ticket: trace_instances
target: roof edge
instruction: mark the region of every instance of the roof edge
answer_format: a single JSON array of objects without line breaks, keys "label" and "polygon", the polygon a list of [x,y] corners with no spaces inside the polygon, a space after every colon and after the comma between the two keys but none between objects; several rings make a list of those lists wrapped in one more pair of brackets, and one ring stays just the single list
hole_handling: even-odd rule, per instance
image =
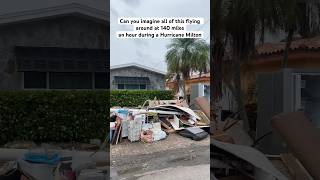
[{"label": "roof edge", "polygon": [[150,71],[154,72],[159,74],[166,75],[166,72],[161,71],[150,67],[146,66],[136,63],[125,63],[127,64],[122,64],[110,66],[110,70],[112,70],[124,68],[131,67],[135,67]]},{"label": "roof edge", "polygon": [[84,5],[77,3],[71,3],[65,5],[57,6],[46,8],[33,10],[11,13],[0,15],[0,24],[5,24],[29,20],[42,18],[54,16],[61,15],[65,14],[78,13],[96,18],[105,21],[110,21],[109,17],[106,12],[103,11],[95,8]]}]

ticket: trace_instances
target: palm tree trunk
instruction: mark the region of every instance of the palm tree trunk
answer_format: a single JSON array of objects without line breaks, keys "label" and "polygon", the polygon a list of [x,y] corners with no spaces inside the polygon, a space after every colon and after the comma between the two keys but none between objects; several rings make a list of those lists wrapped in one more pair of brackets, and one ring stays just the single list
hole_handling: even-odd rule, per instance
[{"label": "palm tree trunk", "polygon": [[221,42],[217,41],[214,45],[213,53],[213,71],[212,75],[213,81],[213,96],[216,100],[217,99],[221,98],[222,94],[222,61],[224,49],[223,45]]},{"label": "palm tree trunk", "polygon": [[243,124],[244,130],[248,131],[250,130],[248,117],[247,114],[245,107],[245,106],[242,89],[241,86],[241,76],[240,65],[240,61],[238,57],[234,62],[235,62],[234,69],[233,68],[234,73],[233,74],[234,88],[234,92],[233,92],[235,99],[237,103],[239,113],[240,117],[243,122]]},{"label": "palm tree trunk", "polygon": [[282,64],[282,68],[288,68],[288,58],[289,52],[293,37],[294,29],[292,28],[290,28],[288,32],[288,34],[286,40],[286,45],[284,50],[284,54]]},{"label": "palm tree trunk", "polygon": [[185,79],[183,82],[182,88],[183,86],[184,100],[188,103],[187,95],[186,88]]},{"label": "palm tree trunk", "polygon": [[184,86],[183,88],[184,81],[182,81],[180,76],[179,73],[176,77],[177,82],[178,86],[178,93],[180,93],[182,91],[184,94],[184,89],[183,91]]},{"label": "palm tree trunk", "polygon": [[214,130],[218,129],[218,119],[216,118],[220,112],[217,106],[216,105],[218,104],[222,97],[222,80],[223,82],[222,73],[222,62],[225,50],[224,45],[222,42],[223,37],[221,33],[222,29],[223,30],[221,14],[222,14],[222,2],[221,0],[217,0],[210,3],[211,9],[210,14],[211,12],[211,17],[213,17],[210,23],[213,28],[210,40],[211,40],[211,44],[213,44],[213,49],[212,47],[210,55],[211,53],[210,70],[211,68],[210,75],[210,82],[211,86],[214,86],[210,89],[212,89],[210,101],[210,113],[211,121],[210,119],[211,127],[211,132],[212,134]]}]

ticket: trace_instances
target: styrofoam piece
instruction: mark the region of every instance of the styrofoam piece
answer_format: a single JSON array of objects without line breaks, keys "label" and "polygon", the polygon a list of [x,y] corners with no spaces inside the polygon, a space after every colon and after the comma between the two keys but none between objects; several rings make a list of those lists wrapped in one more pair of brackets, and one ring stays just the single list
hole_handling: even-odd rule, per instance
[{"label": "styrofoam piece", "polygon": [[122,128],[121,136],[124,137],[128,137],[129,131],[128,133],[129,125],[129,121],[127,120],[122,120],[121,124]]},{"label": "styrofoam piece", "polygon": [[128,139],[132,142],[141,140],[140,139],[140,134],[142,127],[142,120],[138,118],[137,119],[130,121],[129,124],[128,135]]},{"label": "styrofoam piece", "polygon": [[152,129],[153,141],[157,141],[163,139],[165,139],[167,135],[166,134],[164,131],[160,130],[156,130]]},{"label": "styrofoam piece", "polygon": [[152,126],[154,130],[159,131],[161,130],[161,123],[159,122],[155,123],[153,123]]},{"label": "styrofoam piece", "polygon": [[146,123],[142,125],[142,130],[147,131],[145,130],[149,130],[153,128],[152,124],[148,123]]}]

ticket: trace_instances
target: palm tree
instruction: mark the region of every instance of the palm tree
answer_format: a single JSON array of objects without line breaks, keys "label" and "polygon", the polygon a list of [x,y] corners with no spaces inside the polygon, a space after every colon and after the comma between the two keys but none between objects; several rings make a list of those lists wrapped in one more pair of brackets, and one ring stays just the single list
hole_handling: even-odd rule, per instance
[{"label": "palm tree", "polygon": [[281,16],[280,16],[282,23],[282,29],[287,33],[286,42],[283,58],[282,64],[282,68],[288,68],[288,59],[289,51],[294,35],[297,31],[302,37],[310,37],[315,35],[320,32],[320,12],[319,14],[320,6],[320,2],[317,0],[278,0],[279,2]]},{"label": "palm tree", "polygon": [[[211,0],[212,15],[211,13],[212,22],[211,26],[212,32],[212,42],[213,46],[212,53],[214,74],[213,75],[214,97],[221,98],[221,85],[222,81],[230,90],[235,98],[240,116],[244,123],[244,128],[249,131],[249,124],[247,114],[245,110],[244,97],[241,84],[243,72],[242,71],[246,65],[250,64],[249,62],[250,58],[254,51],[256,37],[260,32],[260,42],[264,43],[264,34],[266,30],[273,30],[277,28],[279,23],[278,18],[278,14],[279,8],[275,8],[277,4],[277,0]],[[223,71],[224,69],[229,69],[226,75]],[[224,59],[229,61],[222,60]]]},{"label": "palm tree", "polygon": [[174,75],[179,86],[179,90],[182,90],[186,100],[186,90],[184,81],[187,80],[192,72],[199,72],[200,74],[208,71],[209,63],[209,46],[204,39],[200,39],[182,38],[180,39],[172,39],[171,43],[167,46],[168,50],[166,54],[166,61],[168,70],[168,74],[172,74]]},{"label": "palm tree", "polygon": [[[264,42],[264,35],[267,30],[272,33],[284,30],[287,34],[286,47],[284,52],[283,67],[287,67],[288,61],[288,54],[290,45],[293,38],[293,34],[297,31],[303,36],[307,37],[316,34],[319,30],[319,12],[320,4],[319,0],[213,0],[211,3],[211,23],[212,35],[211,39],[212,43],[213,75],[213,97],[217,98],[221,98],[221,83],[223,82],[231,91],[237,103],[238,109],[240,113],[240,117],[244,122],[244,128],[248,131],[248,120],[244,106],[244,98],[241,86],[241,81],[244,69],[249,69],[245,66],[249,64],[250,56],[254,53],[254,49],[256,42],[256,36],[260,36],[259,41],[262,45]],[[229,71],[224,72],[225,68]],[[224,59],[229,61],[224,61]]]}]

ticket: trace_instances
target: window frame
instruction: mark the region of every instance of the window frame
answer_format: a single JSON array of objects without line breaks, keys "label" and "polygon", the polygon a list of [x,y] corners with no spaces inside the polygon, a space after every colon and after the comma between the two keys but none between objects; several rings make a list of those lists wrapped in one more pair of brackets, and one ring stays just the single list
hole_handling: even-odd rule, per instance
[{"label": "window frame", "polygon": [[[108,88],[96,88],[95,83],[95,73],[98,73],[96,72],[91,72],[91,79],[92,77],[91,88],[89,89],[77,89],[79,88],[73,89],[66,89],[68,88],[60,89],[51,89],[49,83],[50,85],[50,73],[52,72],[36,71],[29,71],[32,72],[41,72],[46,73],[46,87],[44,88],[26,88],[25,85],[25,72],[30,72],[28,71],[25,71],[21,72],[21,85],[20,83],[21,89],[26,90],[56,90],[60,91],[67,90],[99,90],[107,90]],[[77,73],[81,73],[83,72],[79,72]],[[68,73],[67,71],[66,73]],[[72,73],[71,71],[70,73]],[[107,81],[106,83],[108,83]],[[108,87],[108,85],[106,86]]]}]

